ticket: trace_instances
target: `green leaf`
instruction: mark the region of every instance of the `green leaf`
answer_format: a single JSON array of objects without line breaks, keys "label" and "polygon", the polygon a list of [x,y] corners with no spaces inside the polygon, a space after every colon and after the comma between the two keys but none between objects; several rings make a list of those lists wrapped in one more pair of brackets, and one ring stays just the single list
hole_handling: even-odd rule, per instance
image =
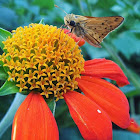
[{"label": "green leaf", "polygon": [[3,61],[0,61],[0,65],[3,66],[4,62],[3,64]]},{"label": "green leaf", "polygon": [[109,1],[111,0],[104,0],[106,1],[102,0],[98,0],[97,6],[98,5],[100,7],[104,9],[108,9],[115,5],[116,3],[116,1],[114,0]]},{"label": "green leaf", "polygon": [[56,102],[55,101],[53,97],[49,99],[45,99],[47,104],[48,104],[49,107],[53,114],[54,116],[55,114]]},{"label": "green leaf", "polygon": [[3,51],[4,46],[5,45],[1,42],[4,41],[8,38],[8,36],[12,37],[12,34],[8,31],[4,29],[0,28],[0,46]]},{"label": "green leaf", "polygon": [[45,25],[44,20],[44,18],[42,18],[39,23],[40,24],[41,24]]},{"label": "green leaf", "polygon": [[0,89],[0,96],[2,96],[12,94],[19,92],[19,88],[16,86],[15,82],[11,81],[9,81],[7,80]]},{"label": "green leaf", "polygon": [[53,9],[54,5],[54,0],[34,0],[33,3],[35,5],[37,5],[41,8]]},{"label": "green leaf", "polygon": [[[17,28],[17,25],[18,27],[21,23],[22,16],[21,18],[21,15],[19,20],[19,15],[17,15],[17,8],[20,9],[18,8],[19,6],[20,5],[16,6],[15,4],[15,0],[14,2],[12,1],[8,1],[4,4],[1,3],[3,0],[0,0],[0,22],[0,26],[6,29],[10,29],[9,30]],[[18,2],[21,3],[21,2],[22,1]],[[23,8],[23,3],[22,6]]]},{"label": "green leaf", "polygon": [[126,97],[128,97],[139,96],[140,94],[140,89],[136,89],[134,90],[133,90],[129,92],[125,93]]},{"label": "green leaf", "polygon": [[7,74],[2,66],[0,66],[0,80],[6,80],[8,78],[8,74]]},{"label": "green leaf", "polygon": [[133,32],[128,31],[126,32],[125,32],[119,35],[118,38],[114,39],[112,43],[115,45],[113,46],[116,46],[119,51],[123,53],[128,60],[129,60],[132,55],[134,54],[137,55],[135,54],[139,55],[140,53],[140,46],[139,48],[140,40],[137,38],[136,38]]},{"label": "green leaf", "polygon": [[[9,127],[12,123],[13,121],[14,116],[17,110],[26,97],[26,96],[19,93],[18,92],[15,96],[15,97],[10,107],[6,113],[3,118],[0,122],[0,139],[2,140],[1,137],[3,135],[5,135],[5,132]],[[5,139],[7,139],[6,136]]]}]

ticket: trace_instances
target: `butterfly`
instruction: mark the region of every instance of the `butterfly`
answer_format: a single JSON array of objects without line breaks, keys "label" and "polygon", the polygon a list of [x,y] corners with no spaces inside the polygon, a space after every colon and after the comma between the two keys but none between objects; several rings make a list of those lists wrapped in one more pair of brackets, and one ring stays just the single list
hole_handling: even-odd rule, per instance
[{"label": "butterfly", "polygon": [[71,32],[75,34],[77,36],[82,38],[86,41],[91,45],[97,47],[101,47],[100,43],[101,43],[106,36],[108,34],[115,29],[123,22],[124,18],[120,16],[104,17],[96,17],[84,16],[71,14],[67,14],[65,11],[66,15],[64,18],[64,21],[65,25],[69,28]]}]

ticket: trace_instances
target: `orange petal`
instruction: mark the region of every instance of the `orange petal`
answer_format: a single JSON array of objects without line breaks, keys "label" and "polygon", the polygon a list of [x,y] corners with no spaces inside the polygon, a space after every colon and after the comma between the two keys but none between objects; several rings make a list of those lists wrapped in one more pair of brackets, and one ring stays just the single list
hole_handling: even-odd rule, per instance
[{"label": "orange petal", "polygon": [[131,118],[131,122],[128,128],[126,129],[129,131],[133,132],[134,133],[138,133],[139,135],[140,131],[140,127],[133,118]]},{"label": "orange petal", "polygon": [[92,76],[102,78],[109,78],[116,81],[119,86],[121,86],[128,85],[129,83],[128,79],[127,78],[121,69],[117,64],[110,60],[102,59],[95,59],[93,60],[85,61],[85,68],[84,66],[85,71],[80,74],[82,74],[88,76]]},{"label": "orange petal", "polygon": [[122,128],[126,128],[129,126],[130,122],[129,109],[129,105],[127,99],[121,90],[112,84],[102,79],[90,77],[88,76],[82,76],[81,79],[77,79],[79,88],[83,91],[84,94],[92,100],[96,102],[100,107],[102,107],[110,117],[113,122]]},{"label": "orange petal", "polygon": [[111,121],[107,114],[95,103],[93,102],[85,96],[79,93],[74,91],[71,91],[64,94],[64,98],[69,109],[70,113],[72,117],[79,129],[81,133],[81,134],[85,140],[112,140],[112,126]]},{"label": "orange petal", "polygon": [[45,101],[41,95],[39,93],[37,94],[33,92],[31,92],[26,98],[19,108],[15,115],[12,128],[12,140],[57,140],[59,139],[59,135],[57,125],[52,113],[51,112]]},{"label": "orange petal", "polygon": [[[84,39],[81,39],[81,37],[77,37],[74,33],[70,33],[70,30],[67,29],[64,29],[64,33],[68,33],[69,36],[71,36],[75,40],[75,42],[78,42],[78,45],[79,47],[83,46],[85,44],[85,40]],[[78,42],[79,41],[79,42]]]}]

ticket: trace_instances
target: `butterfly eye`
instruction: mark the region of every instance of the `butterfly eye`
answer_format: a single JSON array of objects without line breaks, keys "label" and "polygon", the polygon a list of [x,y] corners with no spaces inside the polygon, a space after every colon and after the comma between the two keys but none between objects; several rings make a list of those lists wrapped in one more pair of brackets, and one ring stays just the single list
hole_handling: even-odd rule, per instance
[{"label": "butterfly eye", "polygon": [[74,21],[70,21],[70,25],[73,26],[75,26],[75,22]]}]

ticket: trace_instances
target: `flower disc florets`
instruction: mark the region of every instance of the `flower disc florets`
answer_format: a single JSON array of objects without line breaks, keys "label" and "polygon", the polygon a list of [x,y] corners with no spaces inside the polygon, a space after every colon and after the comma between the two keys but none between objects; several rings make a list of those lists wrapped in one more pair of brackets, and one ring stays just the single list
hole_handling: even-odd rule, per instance
[{"label": "flower disc florets", "polygon": [[9,80],[11,79],[16,82],[16,85],[20,88],[20,92],[23,90],[35,90],[39,91],[42,95],[46,95],[47,98],[49,94],[53,94],[58,99],[63,98],[62,95],[68,90],[73,90],[77,88],[77,82],[74,80],[80,76],[80,74],[83,70],[84,64],[84,60],[81,54],[81,51],[78,46],[73,39],[63,32],[64,31],[53,26],[38,24],[30,24],[29,26],[25,26],[24,28],[20,27],[13,31],[13,35],[11,39],[10,37],[4,42],[4,49],[7,53],[2,54],[1,60],[4,62],[4,66],[7,66],[9,69],[8,73],[9,75]]}]

